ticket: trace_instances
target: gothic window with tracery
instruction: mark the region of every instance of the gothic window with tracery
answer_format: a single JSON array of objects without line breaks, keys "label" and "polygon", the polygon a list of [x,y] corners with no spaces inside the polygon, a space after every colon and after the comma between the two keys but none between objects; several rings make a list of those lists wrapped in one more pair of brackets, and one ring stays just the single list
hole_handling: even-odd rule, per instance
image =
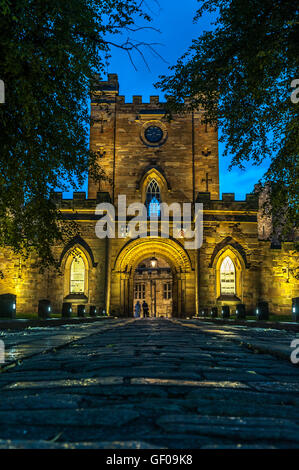
[{"label": "gothic window with tracery", "polygon": [[83,294],[84,292],[85,280],[85,265],[83,260],[81,256],[79,255],[78,255],[73,258],[71,265],[70,274],[70,293],[79,294]]},{"label": "gothic window with tracery", "polygon": [[227,256],[223,261],[221,265],[220,272],[220,278],[221,294],[224,295],[235,295],[236,291],[236,276],[235,267],[233,262],[229,256]]},{"label": "gothic window with tracery", "polygon": [[159,217],[160,215],[160,209],[161,199],[160,188],[156,180],[154,178],[149,184],[147,188],[146,195],[146,205],[149,217],[154,216]]}]

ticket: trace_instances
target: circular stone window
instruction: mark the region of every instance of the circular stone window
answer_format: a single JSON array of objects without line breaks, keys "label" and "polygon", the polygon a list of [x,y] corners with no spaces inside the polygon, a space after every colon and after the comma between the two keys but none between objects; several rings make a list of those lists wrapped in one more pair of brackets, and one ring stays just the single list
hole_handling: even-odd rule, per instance
[{"label": "circular stone window", "polygon": [[163,137],[163,132],[161,128],[157,126],[149,126],[145,131],[145,138],[151,143],[157,143],[161,141]]},{"label": "circular stone window", "polygon": [[149,121],[143,124],[140,137],[144,144],[150,147],[158,147],[162,145],[166,142],[167,138],[167,129],[164,123],[158,121]]}]

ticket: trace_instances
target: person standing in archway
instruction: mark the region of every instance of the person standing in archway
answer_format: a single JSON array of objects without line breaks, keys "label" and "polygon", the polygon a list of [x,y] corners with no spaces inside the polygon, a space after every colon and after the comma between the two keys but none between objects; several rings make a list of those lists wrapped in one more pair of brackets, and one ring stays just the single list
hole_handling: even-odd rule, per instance
[{"label": "person standing in archway", "polygon": [[144,300],[142,304],[143,312],[144,319],[145,318],[149,317],[149,308],[147,302]]},{"label": "person standing in archway", "polygon": [[134,317],[136,318],[140,318],[141,306],[140,301],[139,303],[139,299],[135,305],[134,312]]}]

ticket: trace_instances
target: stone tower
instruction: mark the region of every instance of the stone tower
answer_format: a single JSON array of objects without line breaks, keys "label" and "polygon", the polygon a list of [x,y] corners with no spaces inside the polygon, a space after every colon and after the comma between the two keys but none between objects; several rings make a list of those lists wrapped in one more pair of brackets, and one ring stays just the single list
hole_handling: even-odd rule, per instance
[{"label": "stone tower", "polygon": [[141,184],[143,178],[150,169],[155,169],[165,180],[165,187],[164,202],[194,202],[198,192],[210,192],[211,199],[219,199],[218,142],[218,134],[215,128],[205,125],[202,121],[202,116],[200,112],[173,116],[173,120],[169,121],[165,118],[165,103],[159,103],[159,96],[150,96],[150,103],[143,103],[141,96],[133,96],[133,103],[126,103],[125,97],[119,95],[119,89],[118,78],[116,74],[108,74],[108,81],[100,81],[92,98],[91,109],[91,116],[96,124],[91,128],[90,143],[91,149],[98,153],[99,162],[109,179],[99,185],[90,179],[88,189],[89,198],[95,198],[98,191],[108,191],[112,201],[117,203],[117,194],[126,194],[128,203],[135,202],[144,202],[142,193]]}]

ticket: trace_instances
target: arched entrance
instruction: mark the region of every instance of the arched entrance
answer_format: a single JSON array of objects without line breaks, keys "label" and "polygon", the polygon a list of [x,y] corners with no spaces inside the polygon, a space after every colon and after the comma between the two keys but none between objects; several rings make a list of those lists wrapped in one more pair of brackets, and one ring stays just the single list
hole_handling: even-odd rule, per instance
[{"label": "arched entrance", "polygon": [[134,281],[136,269],[141,265],[144,260],[149,260],[154,256],[159,260],[169,267],[172,280],[172,315],[180,317],[185,315],[188,310],[192,315],[195,311],[195,280],[189,255],[179,241],[167,238],[159,238],[148,237],[129,241],[121,250],[117,256],[111,274],[111,297],[110,312],[118,314],[122,316],[132,316],[134,305]]},{"label": "arched entrance", "polygon": [[163,258],[159,257],[157,258],[155,255],[142,261],[137,267],[134,274],[134,283],[133,287],[134,297],[134,307],[138,300],[142,306],[144,303],[148,305],[148,313],[150,317],[172,317],[173,303],[173,276],[171,268],[167,262]]}]

